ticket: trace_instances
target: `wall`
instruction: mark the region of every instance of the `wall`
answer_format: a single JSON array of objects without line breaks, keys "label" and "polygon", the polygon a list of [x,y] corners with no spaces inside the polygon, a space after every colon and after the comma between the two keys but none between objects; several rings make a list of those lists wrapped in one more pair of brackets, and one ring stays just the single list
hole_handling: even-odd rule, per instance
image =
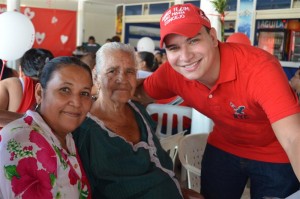
[{"label": "wall", "polygon": [[[87,41],[88,37],[91,35],[95,36],[97,43],[103,44],[107,38],[114,36],[115,32],[115,18],[116,14],[115,6],[107,4],[99,3],[85,3],[84,11],[84,32],[83,41]],[[58,1],[54,0],[21,0],[21,6],[25,6],[43,8],[55,9],[72,10],[77,10],[77,1],[71,0]],[[6,0],[0,0],[0,4],[6,4]]]},{"label": "wall", "polygon": [[95,36],[97,43],[102,44],[100,45],[104,44],[105,40],[108,38],[110,38],[115,35],[115,27],[116,11],[116,7],[114,6],[88,3],[87,2],[85,6],[84,23],[84,36],[83,41],[87,41],[88,37],[91,35]]}]

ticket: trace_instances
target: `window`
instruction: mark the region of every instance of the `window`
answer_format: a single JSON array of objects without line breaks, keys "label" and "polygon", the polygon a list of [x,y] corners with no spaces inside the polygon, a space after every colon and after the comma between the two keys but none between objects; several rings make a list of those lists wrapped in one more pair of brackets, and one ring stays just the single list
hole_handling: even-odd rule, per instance
[{"label": "window", "polygon": [[256,9],[258,10],[275,9],[279,9],[290,8],[291,4],[291,0],[257,0],[257,2]]},{"label": "window", "polygon": [[142,15],[142,5],[128,5],[126,6],[125,7],[125,15]]},{"label": "window", "polygon": [[165,10],[166,11],[169,7],[169,3],[158,3],[154,4],[149,4],[149,13],[150,15],[155,14],[163,14]]}]

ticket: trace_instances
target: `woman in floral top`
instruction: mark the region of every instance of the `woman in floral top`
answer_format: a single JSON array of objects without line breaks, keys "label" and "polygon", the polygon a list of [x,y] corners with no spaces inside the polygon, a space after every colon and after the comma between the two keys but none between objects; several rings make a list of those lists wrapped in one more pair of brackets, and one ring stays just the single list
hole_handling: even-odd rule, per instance
[{"label": "woman in floral top", "polygon": [[24,117],[14,121],[5,126],[0,133],[0,198],[8,199],[13,198],[28,198],[32,199],[37,198],[64,198],[73,199],[78,198],[82,199],[91,197],[88,183],[80,163],[72,136],[70,133],[81,124],[90,108],[92,103],[91,97],[92,77],[89,67],[74,57],[59,57],[47,62],[40,76],[40,83],[37,84],[35,93],[36,99],[38,105],[36,111],[27,111]]}]

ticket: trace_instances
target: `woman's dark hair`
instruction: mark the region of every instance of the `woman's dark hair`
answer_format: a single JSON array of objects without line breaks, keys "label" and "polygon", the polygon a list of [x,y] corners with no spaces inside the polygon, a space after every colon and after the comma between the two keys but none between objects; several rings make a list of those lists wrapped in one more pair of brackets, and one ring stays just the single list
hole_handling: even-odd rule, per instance
[{"label": "woman's dark hair", "polygon": [[52,53],[48,50],[40,48],[32,48],[25,52],[21,59],[20,64],[23,72],[26,76],[34,78],[38,78],[39,74],[47,61],[51,60],[54,57]]},{"label": "woman's dark hair", "polygon": [[62,57],[57,57],[53,59],[46,63],[43,69],[39,78],[39,81],[43,89],[46,89],[48,84],[49,80],[51,80],[53,73],[61,68],[71,65],[75,65],[84,69],[89,73],[91,79],[92,81],[92,73],[88,65],[81,61],[77,57],[65,56],[60,56]]},{"label": "woman's dark hair", "polygon": [[152,55],[154,54],[149,52],[143,51],[137,53],[139,54],[141,60],[146,62],[146,67],[150,70],[148,71],[154,72],[158,67],[158,63],[154,55]]},{"label": "woman's dark hair", "polygon": [[3,67],[4,67],[2,76],[0,80],[6,79],[14,76],[13,71],[13,69],[7,67],[2,65],[2,61],[0,58],[0,74],[1,72]]}]

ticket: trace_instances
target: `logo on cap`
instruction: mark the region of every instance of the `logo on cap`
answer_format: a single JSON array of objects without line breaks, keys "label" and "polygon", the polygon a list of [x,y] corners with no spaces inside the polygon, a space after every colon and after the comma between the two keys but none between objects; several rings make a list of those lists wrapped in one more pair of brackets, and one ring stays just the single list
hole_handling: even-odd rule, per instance
[{"label": "logo on cap", "polygon": [[183,7],[174,7],[171,9],[166,13],[164,15],[161,20],[162,21],[164,26],[168,25],[171,22],[177,20],[182,19],[186,17],[186,12],[189,12],[190,10],[190,8],[186,6],[181,6]]},{"label": "logo on cap", "polygon": [[201,9],[197,7],[192,4],[177,4],[168,9],[162,16],[160,20],[160,31],[161,35],[160,46],[162,47],[164,40],[165,36],[172,33],[183,35],[189,37],[194,36],[199,30],[202,26],[206,27],[211,28],[211,25],[209,20]]}]

